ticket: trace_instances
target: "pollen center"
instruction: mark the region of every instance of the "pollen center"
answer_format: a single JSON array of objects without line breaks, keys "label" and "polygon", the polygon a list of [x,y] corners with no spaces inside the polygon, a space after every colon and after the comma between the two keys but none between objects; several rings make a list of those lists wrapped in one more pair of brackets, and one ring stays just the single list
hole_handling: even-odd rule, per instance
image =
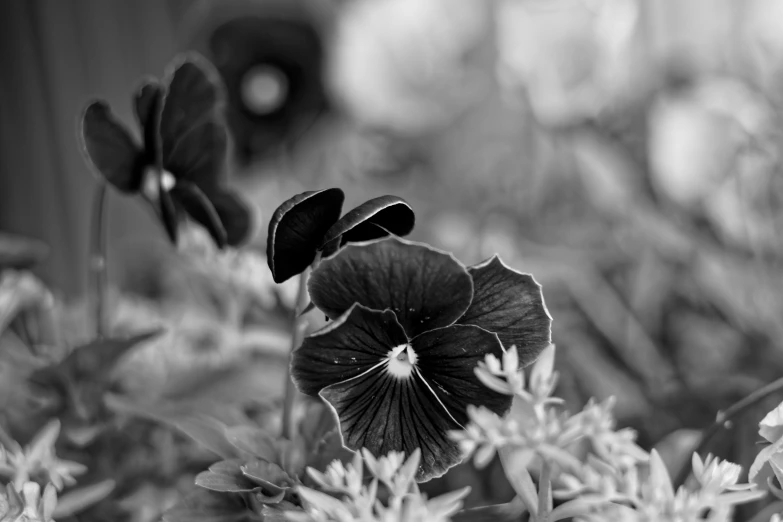
[{"label": "pollen center", "polygon": [[388,356],[389,361],[387,367],[390,374],[397,378],[408,378],[412,372],[416,362],[417,356],[413,349],[409,344],[404,344],[396,347],[389,351]]}]

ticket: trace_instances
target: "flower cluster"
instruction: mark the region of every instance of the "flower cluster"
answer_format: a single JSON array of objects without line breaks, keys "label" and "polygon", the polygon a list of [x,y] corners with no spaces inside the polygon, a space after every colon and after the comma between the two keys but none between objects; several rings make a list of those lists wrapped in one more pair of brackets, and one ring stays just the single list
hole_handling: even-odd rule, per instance
[{"label": "flower cluster", "polygon": [[[553,371],[554,347],[550,346],[533,366],[528,380],[519,367],[515,348],[508,350],[500,360],[491,355],[475,371],[481,381],[496,391],[514,396],[514,406],[508,416],[501,417],[485,408],[469,408],[470,423],[464,431],[454,431],[451,435],[479,466],[486,465],[497,452],[512,485],[535,520],[553,521],[571,517],[580,522],[594,522],[610,520],[649,522],[661,520],[702,521],[728,521],[735,505],[756,500],[766,495],[753,484],[739,484],[740,466],[708,455],[704,460],[694,453],[691,464],[698,484],[694,487],[680,486],[676,492],[658,451],[646,452],[635,443],[635,432],[629,429],[616,430],[612,412],[612,399],[602,402],[589,401],[582,411],[573,415],[561,410],[560,401],[551,396],[557,381],[557,372]],[[537,474],[539,479],[538,491],[532,477]]]},{"label": "flower cluster", "polygon": [[25,482],[19,492],[9,483],[4,490],[0,489],[0,522],[53,522],[52,518],[57,502],[57,494],[54,486],[50,483],[44,488],[42,496],[40,485],[35,482]]},{"label": "flower cluster", "polygon": [[46,480],[52,483],[57,490],[61,490],[66,486],[75,484],[76,480],[73,476],[85,473],[86,467],[79,463],[60,459],[55,455],[54,444],[60,433],[60,420],[53,420],[46,425],[25,448],[12,440],[0,445],[0,475],[10,477],[16,490],[21,490],[24,484],[37,477],[44,476]]},{"label": "flower cluster", "polygon": [[[305,513],[288,513],[289,520],[302,522],[445,522],[462,507],[462,499],[470,492],[468,487],[429,500],[420,492],[415,479],[421,455],[419,450],[414,451],[406,460],[403,452],[391,452],[387,455],[376,458],[367,449],[356,453],[352,463],[347,465],[335,460],[324,473],[308,469],[311,476],[322,489],[336,495],[336,497],[301,485],[297,490],[305,505]],[[364,481],[364,466],[369,470],[369,484]],[[379,500],[385,498],[384,503]]]}]

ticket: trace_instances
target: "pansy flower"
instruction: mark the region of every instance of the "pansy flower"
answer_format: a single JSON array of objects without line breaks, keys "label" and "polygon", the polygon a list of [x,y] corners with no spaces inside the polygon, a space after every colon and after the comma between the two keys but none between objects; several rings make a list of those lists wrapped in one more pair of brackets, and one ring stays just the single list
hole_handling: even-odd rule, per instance
[{"label": "pansy flower", "polygon": [[414,228],[415,216],[410,206],[401,198],[389,195],[371,199],[353,209],[341,217],[344,193],[339,187],[298,194],[281,204],[275,211],[270,221],[267,242],[267,261],[275,283],[281,283],[307,269],[320,256],[327,257],[349,242],[361,242],[393,234],[399,236],[407,235]]},{"label": "pansy flower", "polygon": [[119,191],[128,194],[141,194],[153,203],[172,242],[176,243],[179,220],[186,214],[206,228],[219,246],[238,245],[247,239],[252,228],[250,211],[247,205],[224,185],[228,136],[224,115],[225,98],[224,89],[217,73],[207,60],[195,54],[189,54],[177,61],[163,81],[148,80],[138,90],[134,99],[135,114],[141,130],[142,142],[137,142],[126,127],[115,117],[106,101],[94,101],[86,108],[81,121],[81,140],[85,155],[104,179]]},{"label": "pansy flower", "polygon": [[422,482],[441,475],[463,459],[458,444],[448,437],[449,430],[462,429],[468,424],[467,405],[483,406],[502,416],[511,406],[511,397],[486,388],[475,375],[476,364],[490,354],[501,357],[505,347],[517,346],[521,366],[531,363],[550,342],[550,320],[539,286],[530,275],[509,269],[497,256],[468,269],[451,255],[425,245],[393,237],[348,245],[319,264],[309,277],[308,288],[313,304],[335,321],[306,338],[292,358],[292,376],[300,391],[310,396],[319,396],[331,405],[338,418],[345,446],[354,451],[366,446],[375,456],[403,450],[408,456],[420,447],[422,455],[416,479]]}]

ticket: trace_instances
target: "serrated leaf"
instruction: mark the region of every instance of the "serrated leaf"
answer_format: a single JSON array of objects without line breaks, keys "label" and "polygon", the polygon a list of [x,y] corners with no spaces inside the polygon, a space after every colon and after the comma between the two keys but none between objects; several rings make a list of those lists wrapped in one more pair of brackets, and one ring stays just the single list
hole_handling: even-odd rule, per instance
[{"label": "serrated leaf", "polygon": [[302,272],[315,260],[318,249],[322,244],[326,233],[340,217],[344,196],[343,190],[337,188],[310,191],[299,194],[286,201],[275,210],[269,225],[267,243],[267,260],[275,282],[281,283]]}]

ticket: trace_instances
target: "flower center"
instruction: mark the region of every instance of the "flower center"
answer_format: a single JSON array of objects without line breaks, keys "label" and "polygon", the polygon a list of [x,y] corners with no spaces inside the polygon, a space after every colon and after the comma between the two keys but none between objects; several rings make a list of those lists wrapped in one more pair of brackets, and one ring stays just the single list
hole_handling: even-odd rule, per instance
[{"label": "flower center", "polygon": [[265,115],[274,112],[284,104],[288,95],[289,88],[287,76],[279,69],[270,65],[257,65],[245,73],[241,83],[241,96],[246,107],[256,115]]},{"label": "flower center", "polygon": [[[156,167],[148,167],[145,171],[143,176],[142,189],[145,196],[154,201],[159,198],[159,187],[157,178]],[[169,191],[176,185],[176,178],[169,172],[163,169],[161,176],[161,180],[160,185],[164,190]]]},{"label": "flower center", "polygon": [[394,347],[388,354],[389,361],[388,364],[388,370],[395,378],[408,378],[412,372],[416,362],[417,356],[414,350],[409,344]]}]

